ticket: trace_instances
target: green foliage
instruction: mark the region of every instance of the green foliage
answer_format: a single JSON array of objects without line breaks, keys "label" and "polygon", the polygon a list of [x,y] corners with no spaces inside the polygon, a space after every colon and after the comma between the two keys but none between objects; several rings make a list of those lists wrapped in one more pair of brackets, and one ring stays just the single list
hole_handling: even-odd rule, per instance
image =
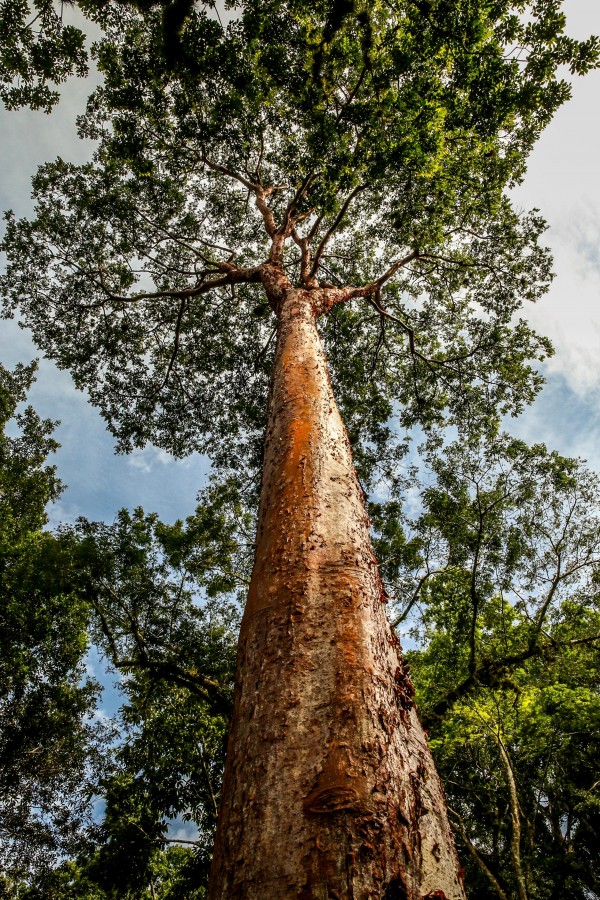
[{"label": "green foliage", "polygon": [[49,112],[58,99],[58,91],[53,87],[65,81],[70,74],[81,76],[87,74],[87,54],[85,50],[85,35],[81,28],[64,23],[62,6],[58,7],[50,0],[3,0],[0,6],[0,98],[9,110],[26,105]]},{"label": "green foliage", "polygon": [[58,854],[76,846],[78,827],[87,819],[93,772],[98,767],[101,732],[89,719],[95,708],[98,685],[85,676],[84,659],[88,646],[86,605],[72,590],[73,557],[68,548],[43,528],[46,523],[45,505],[57,497],[61,489],[53,467],[45,465],[46,456],[58,446],[51,436],[54,423],[40,420],[31,407],[14,416],[18,403],[24,400],[36,367],[18,366],[12,373],[0,367],[0,768],[0,863],[4,871],[16,875],[51,864]]},{"label": "green foliage", "polygon": [[[398,599],[398,620],[420,643],[409,654],[421,719],[429,726],[431,744],[445,790],[472,897],[517,897],[520,872],[529,898],[585,898],[597,894],[600,875],[598,851],[600,795],[597,782],[600,717],[600,602],[597,589],[600,570],[600,491],[597,479],[578,462],[499,434],[483,443],[473,440],[429,449],[430,477],[422,492],[423,512],[413,524],[397,525],[398,507],[379,505],[375,521],[380,549],[386,548],[389,561],[383,565]],[[515,782],[516,800],[511,799],[509,769]],[[520,832],[515,839],[515,815]]]},{"label": "green foliage", "polygon": [[[91,607],[90,632],[108,667],[119,675],[120,707],[115,717],[120,729],[111,762],[96,787],[106,806],[101,820],[89,834],[90,848],[77,858],[83,874],[105,897],[141,897],[153,886],[158,897],[203,897],[209,870],[230,711],[239,612],[234,593],[247,577],[248,551],[244,541],[253,539],[247,514],[233,485],[213,485],[202,495],[196,513],[184,522],[165,525],[154,515],[121,511],[111,527],[83,520],[63,535],[75,541],[79,589]],[[176,854],[169,844],[184,829],[184,853]]]},{"label": "green foliage", "polygon": [[[513,834],[507,776],[497,744],[502,740],[508,752],[518,791],[518,813],[521,823],[521,865],[531,898],[589,897],[597,894],[600,871],[598,849],[600,799],[597,782],[600,717],[598,650],[585,643],[561,649],[543,665],[533,660],[512,667],[503,687],[479,688],[455,706],[442,722],[432,727],[432,748],[444,782],[448,802],[468,872],[467,883],[474,897],[497,897],[481,867],[481,859],[494,872],[509,897],[517,896],[515,868],[509,848]],[[600,621],[596,612],[596,630]]]},{"label": "green foliage", "polygon": [[[239,607],[226,597],[247,579],[248,549],[243,543],[247,518],[230,486],[206,490],[194,516],[170,526],[162,524],[156,515],[147,516],[139,509],[132,515],[123,509],[112,526],[81,521],[76,530],[80,588],[93,610],[92,633],[110,663],[126,677],[121,686],[126,690],[145,691],[144,679],[140,680],[140,671],[150,679],[166,677],[175,684],[188,689],[218,712],[228,712]],[[127,677],[130,671],[134,674],[131,683]]]},{"label": "green foliage", "polygon": [[539,299],[550,283],[550,259],[539,243],[544,226],[538,215],[522,216],[513,210],[504,190],[521,179],[531,145],[570,90],[556,75],[559,64],[581,73],[596,64],[597,41],[575,42],[564,36],[564,18],[555,2],[332,5],[250,1],[225,28],[203,7],[192,9],[180,27],[181,50],[176,67],[165,64],[162,10],[155,6],[106,5],[100,17],[105,34],[96,51],[105,84],[92,95],[80,134],[100,141],[93,164],[77,167],[60,160],[41,168],[33,187],[38,210],[32,222],[9,220],[4,245],[10,262],[1,286],[9,312],[19,305],[39,344],[87,389],[125,450],[151,441],[180,456],[198,449],[231,473],[260,464],[274,326],[257,269],[267,259],[273,238],[264,227],[268,214],[285,237],[284,268],[294,284],[312,283],[302,268],[302,242],[311,250],[312,277],[327,285],[368,286],[404,259],[379,290],[334,309],[322,325],[336,390],[366,485],[377,477],[376,468],[392,470],[402,450],[388,424],[393,411],[405,428],[468,418],[478,428],[491,416],[520,410],[541,387],[536,365],[552,348],[517,317],[522,302]]},{"label": "green foliage", "polygon": [[154,900],[204,900],[206,894],[204,888],[199,888],[193,882],[194,867],[192,850],[173,846],[161,853],[157,854],[153,861],[149,879],[142,887],[113,889],[100,887],[96,875],[97,858],[83,863],[67,862],[38,881],[35,885],[18,887],[14,896],[20,900],[118,900],[139,900],[147,898]]},{"label": "green foliage", "polygon": [[[217,809],[232,688],[238,615],[235,593],[247,577],[253,534],[247,511],[234,484],[214,484],[203,493],[194,516],[167,526],[154,515],[121,511],[111,527],[82,520],[74,528],[61,528],[56,535],[46,531],[45,505],[59,495],[61,486],[45,457],[58,446],[51,436],[54,423],[40,420],[30,407],[15,417],[15,410],[33,380],[34,366],[0,371],[1,423],[16,435],[0,434],[0,807],[2,826],[0,865],[3,897],[138,898],[151,891],[165,900],[204,896]],[[90,640],[119,678],[119,706],[108,720],[96,682],[85,675],[85,663]],[[175,836],[185,828],[187,842],[178,847]]]}]

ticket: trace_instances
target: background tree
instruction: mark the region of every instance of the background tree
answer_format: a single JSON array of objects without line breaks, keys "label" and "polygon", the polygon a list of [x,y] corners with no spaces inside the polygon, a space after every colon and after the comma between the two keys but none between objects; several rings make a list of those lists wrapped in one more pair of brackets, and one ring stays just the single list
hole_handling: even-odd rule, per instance
[{"label": "background tree", "polygon": [[410,625],[421,649],[409,653],[422,719],[427,723],[467,870],[467,886],[476,897],[546,898],[596,896],[599,887],[597,759],[599,698],[598,679],[600,628],[597,587],[600,559],[599,481],[579,463],[500,435],[483,443],[464,441],[431,453],[433,480],[423,491],[424,511],[415,524],[400,536],[394,509],[375,508],[388,575],[400,594],[398,622]]},{"label": "background tree", "polygon": [[120,744],[115,753],[115,766],[101,786],[108,807],[96,839],[96,852],[86,871],[105,889],[118,895],[144,890],[164,864],[164,851],[174,840],[169,833],[169,820],[193,821],[195,828],[183,845],[194,846],[194,855],[186,867],[194,872],[195,884],[190,883],[191,874],[184,872],[189,893],[206,885],[216,822],[231,701],[239,611],[229,596],[239,586],[247,568],[244,534],[249,522],[230,486],[207,490],[194,516],[169,526],[139,510],[132,516],[122,511],[113,527],[80,522],[80,570],[91,609],[91,630],[111,669],[121,674]]},{"label": "background tree", "polygon": [[58,447],[52,436],[53,422],[40,420],[31,407],[16,415],[16,410],[33,381],[35,366],[18,366],[12,373],[0,366],[0,642],[0,865],[4,876],[10,881],[51,866],[59,856],[76,848],[81,827],[90,817],[89,805],[102,748],[102,730],[92,722],[99,685],[85,674],[84,659],[88,645],[86,604],[72,589],[73,556],[69,549],[46,530],[45,505],[62,491],[53,466],[46,465],[46,456]]},{"label": "background tree", "polygon": [[[2,869],[7,897],[146,897],[205,897],[221,781],[235,661],[235,645],[239,616],[234,594],[247,573],[247,518],[230,486],[214,487],[207,491],[194,517],[168,526],[138,510],[133,514],[122,511],[112,526],[85,522],[37,537],[54,548],[54,555],[27,557],[35,578],[59,583],[63,593],[43,617],[39,592],[23,588],[12,599],[20,614],[17,658],[30,660],[28,704],[7,708],[2,720],[3,753],[0,766],[1,784],[11,783],[13,794],[5,796]],[[109,720],[103,699],[89,685],[81,686],[83,656],[89,641],[119,680],[115,707]],[[88,719],[97,712],[112,740],[100,759]],[[33,805],[43,804],[43,819],[33,810],[27,819],[22,789],[31,780]],[[24,490],[14,492],[15,512],[26,514],[28,497]],[[172,821],[193,823],[184,839],[173,837]],[[79,628],[78,656],[64,648],[75,627]],[[42,627],[54,655],[40,649]],[[17,724],[28,739],[16,746]],[[15,664],[16,649],[6,660],[7,669]],[[38,473],[53,483],[51,470]],[[30,618],[37,628],[22,628]]]}]

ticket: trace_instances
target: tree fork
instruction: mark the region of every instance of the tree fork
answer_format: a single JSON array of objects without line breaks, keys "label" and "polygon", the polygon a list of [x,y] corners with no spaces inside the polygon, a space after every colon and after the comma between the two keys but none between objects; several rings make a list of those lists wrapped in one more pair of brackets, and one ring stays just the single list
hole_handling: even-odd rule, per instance
[{"label": "tree fork", "polygon": [[324,292],[288,288],[279,296],[277,345],[271,390],[254,569],[240,634],[234,706],[209,894],[210,900],[351,899],[381,898],[465,900],[441,785],[412,701],[412,688],[385,610],[382,584],[370,542],[369,521],[352,461],[348,438],[334,399],[315,319],[324,304],[310,301]]}]

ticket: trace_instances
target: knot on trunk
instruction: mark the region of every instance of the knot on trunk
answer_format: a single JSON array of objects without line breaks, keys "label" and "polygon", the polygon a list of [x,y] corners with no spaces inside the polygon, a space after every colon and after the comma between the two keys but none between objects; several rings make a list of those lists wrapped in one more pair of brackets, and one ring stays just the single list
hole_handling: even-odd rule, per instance
[{"label": "knot on trunk", "polygon": [[368,791],[366,781],[363,777],[352,774],[352,765],[347,747],[339,744],[334,743],[330,748],[315,786],[306,798],[303,805],[306,813],[323,814],[333,813],[338,811],[353,812],[365,815],[369,813],[366,798]]}]

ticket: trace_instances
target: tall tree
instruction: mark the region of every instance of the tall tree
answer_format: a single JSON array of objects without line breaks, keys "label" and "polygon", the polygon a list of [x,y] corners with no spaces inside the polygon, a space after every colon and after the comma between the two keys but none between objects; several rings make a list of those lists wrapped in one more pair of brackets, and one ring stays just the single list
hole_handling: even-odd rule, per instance
[{"label": "tall tree", "polygon": [[[42,168],[34,182],[37,212],[33,222],[9,221],[4,247],[11,259],[2,284],[9,310],[19,304],[41,347],[70,371],[104,413],[123,450],[150,440],[180,455],[199,448],[242,482],[262,467],[254,570],[241,629],[235,699],[211,888],[211,897],[407,896],[464,897],[439,781],[412,702],[412,689],[385,611],[385,595],[369,540],[369,524],[350,449],[367,490],[385,475],[395,482],[404,447],[389,423],[395,412],[402,427],[468,419],[471,430],[532,398],[540,384],[534,365],[550,348],[514,316],[524,299],[535,300],[548,286],[550,260],[538,243],[543,222],[514,212],[504,192],[522,176],[528,151],[569,90],[554,74],[559,63],[581,73],[597,61],[597,41],[578,43],[564,36],[564,19],[555,0],[479,2],[280,3],[249,0],[226,29],[203,9],[187,11],[177,22],[178,54],[168,51],[163,12],[106,6],[98,13],[106,34],[97,55],[106,83],[92,98],[80,132],[100,142],[93,164],[77,168],[60,160]],[[347,435],[333,393],[334,388],[348,429]]]}]

